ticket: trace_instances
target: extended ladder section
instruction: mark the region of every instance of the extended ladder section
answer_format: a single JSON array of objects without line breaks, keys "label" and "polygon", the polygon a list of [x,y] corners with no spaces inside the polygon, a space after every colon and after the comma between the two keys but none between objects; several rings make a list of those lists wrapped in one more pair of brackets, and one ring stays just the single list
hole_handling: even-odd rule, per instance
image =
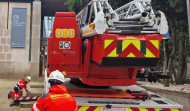
[{"label": "extended ladder section", "polygon": [[116,34],[127,34],[125,35],[134,34],[160,34],[165,35],[168,31],[168,24],[165,15],[160,11],[154,13],[150,4],[151,0],[135,0],[115,10],[114,11],[110,5],[109,6],[108,0],[92,0],[77,16],[78,22],[82,32],[83,37],[88,37],[99,34],[104,34],[106,30],[109,30],[109,33]]}]

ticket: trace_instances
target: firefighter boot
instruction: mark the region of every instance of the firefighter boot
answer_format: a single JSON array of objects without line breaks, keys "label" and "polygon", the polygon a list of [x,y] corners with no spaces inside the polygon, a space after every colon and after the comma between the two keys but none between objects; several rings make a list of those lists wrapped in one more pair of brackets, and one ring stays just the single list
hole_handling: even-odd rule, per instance
[{"label": "firefighter boot", "polygon": [[12,101],[10,105],[11,106],[19,106],[20,102],[18,101]]},{"label": "firefighter boot", "polygon": [[11,96],[12,92],[11,90],[8,94],[8,100]]}]

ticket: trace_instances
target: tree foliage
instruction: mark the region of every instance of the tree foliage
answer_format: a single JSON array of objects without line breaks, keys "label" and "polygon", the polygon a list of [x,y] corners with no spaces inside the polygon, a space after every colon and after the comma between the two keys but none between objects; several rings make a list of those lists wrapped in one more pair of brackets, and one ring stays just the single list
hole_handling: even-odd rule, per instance
[{"label": "tree foliage", "polygon": [[[169,29],[171,37],[171,39],[163,41],[166,43],[161,47],[166,47],[164,48],[168,50],[164,50],[163,54],[167,53],[165,57],[161,57],[163,61],[161,63],[167,62],[168,63],[164,64],[163,69],[170,70],[168,71],[173,72],[168,75],[171,75],[173,77],[172,80],[173,83],[177,83],[179,84],[184,83],[186,79],[187,67],[187,61],[188,37],[188,27],[186,1],[176,0],[152,0],[152,4],[153,6],[156,10],[160,10],[164,12],[167,18],[169,25]],[[169,86],[169,81],[167,81],[166,86]]]}]

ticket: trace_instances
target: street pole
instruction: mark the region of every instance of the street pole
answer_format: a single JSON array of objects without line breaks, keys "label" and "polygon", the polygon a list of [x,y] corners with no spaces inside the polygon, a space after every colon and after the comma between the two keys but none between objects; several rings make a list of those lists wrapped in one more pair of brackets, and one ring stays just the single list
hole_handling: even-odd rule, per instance
[{"label": "street pole", "polygon": [[189,36],[189,44],[190,42],[190,4],[189,0],[185,0],[187,1],[187,12],[188,20],[188,24]]}]

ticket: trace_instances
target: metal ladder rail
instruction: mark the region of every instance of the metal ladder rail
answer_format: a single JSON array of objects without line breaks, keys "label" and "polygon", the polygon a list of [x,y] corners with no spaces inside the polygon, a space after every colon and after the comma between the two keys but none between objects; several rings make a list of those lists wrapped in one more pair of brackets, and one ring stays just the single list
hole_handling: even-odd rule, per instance
[{"label": "metal ladder rail", "polygon": [[[132,10],[139,10],[140,13],[146,12],[146,9],[144,7],[151,2],[149,1],[151,0],[135,0],[125,5],[120,7],[115,10],[114,10],[118,15],[120,18],[120,19],[125,18],[127,18],[129,16],[129,12],[130,14]],[[131,14],[132,15],[133,15],[137,16],[137,14],[133,14],[135,13]],[[135,5],[135,9],[134,7]],[[140,17],[139,15],[138,17]],[[152,14],[152,11],[151,12]]]}]

